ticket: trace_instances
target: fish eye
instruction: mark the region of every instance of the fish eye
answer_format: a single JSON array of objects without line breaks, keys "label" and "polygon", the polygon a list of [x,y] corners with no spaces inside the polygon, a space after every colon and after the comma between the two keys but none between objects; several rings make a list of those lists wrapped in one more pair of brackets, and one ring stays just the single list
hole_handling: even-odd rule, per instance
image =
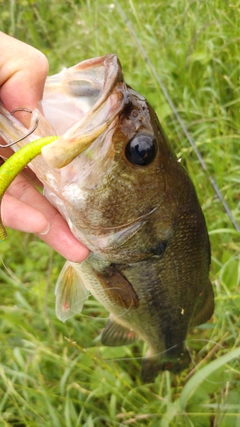
[{"label": "fish eye", "polygon": [[157,146],[155,138],[150,135],[146,134],[139,134],[141,135],[136,135],[133,139],[129,141],[127,145],[125,150],[126,158],[132,163],[136,165],[145,166],[151,163],[154,159],[156,155],[157,151]]}]

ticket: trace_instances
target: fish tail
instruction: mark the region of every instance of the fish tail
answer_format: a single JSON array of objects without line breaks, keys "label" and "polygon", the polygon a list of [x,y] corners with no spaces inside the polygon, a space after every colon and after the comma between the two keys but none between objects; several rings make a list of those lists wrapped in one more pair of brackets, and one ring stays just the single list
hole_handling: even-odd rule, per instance
[{"label": "fish tail", "polygon": [[167,353],[161,356],[157,355],[148,357],[145,357],[142,365],[141,380],[145,383],[150,383],[154,381],[159,372],[167,370],[175,374],[179,373],[189,366],[191,359],[189,353],[185,350],[177,357],[167,357]]}]

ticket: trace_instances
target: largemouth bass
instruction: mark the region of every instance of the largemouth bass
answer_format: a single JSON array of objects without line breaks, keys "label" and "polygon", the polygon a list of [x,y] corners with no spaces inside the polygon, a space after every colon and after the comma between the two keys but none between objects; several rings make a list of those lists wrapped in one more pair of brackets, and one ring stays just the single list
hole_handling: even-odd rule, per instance
[{"label": "largemouth bass", "polygon": [[[101,338],[103,344],[109,346],[121,346],[142,338],[147,344],[148,349],[142,368],[142,380],[148,382],[153,381],[158,372],[165,369],[178,372],[188,366],[190,358],[184,344],[189,327],[208,321],[212,314],[214,306],[212,286],[209,280],[210,246],[204,217],[192,182],[171,148],[155,113],[144,97],[137,93],[124,82],[121,66],[115,54],[85,61],[54,76],[48,77],[40,110],[33,113],[39,117],[39,126],[35,132],[17,145],[21,146],[37,138],[48,135],[60,135],[58,139],[42,149],[42,154],[29,164],[43,184],[45,196],[61,213],[68,223],[74,235],[90,249],[91,253],[85,261],[79,264],[66,262],[56,285],[56,311],[58,318],[64,321],[82,310],[84,301],[90,291],[111,314]],[[21,138],[28,130],[1,106],[0,113],[0,134],[8,142]]]}]

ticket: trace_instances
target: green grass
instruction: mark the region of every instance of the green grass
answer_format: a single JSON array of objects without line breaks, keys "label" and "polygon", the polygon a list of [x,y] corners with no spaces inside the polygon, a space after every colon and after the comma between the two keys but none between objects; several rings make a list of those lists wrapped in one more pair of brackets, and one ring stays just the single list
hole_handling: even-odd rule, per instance
[{"label": "green grass", "polygon": [[[108,315],[92,297],[86,304],[83,313],[64,324],[57,320],[54,311],[54,285],[63,264],[63,259],[34,237],[10,231],[8,240],[1,244],[2,264],[0,274],[0,426],[9,427],[100,427],[104,426],[195,427],[240,427],[239,309],[240,305],[240,239],[212,188],[208,177],[201,167],[129,29],[130,24],[174,102],[179,113],[207,164],[208,172],[214,177],[235,217],[239,221],[240,147],[239,140],[239,84],[240,54],[239,49],[240,1],[188,1],[184,0],[140,2],[136,0],[113,2],[102,1],[52,0],[39,2],[22,0],[8,2],[0,0],[2,30],[42,50],[49,58],[51,73],[57,72],[64,66],[70,66],[84,59],[112,52],[119,55],[127,82],[152,103],[176,151],[192,177],[207,220],[212,246],[212,263],[211,274],[216,300],[215,314],[210,322],[191,331],[187,338],[194,365],[177,377],[166,371],[158,376],[154,384],[144,386],[139,379],[143,346],[140,342],[129,347],[107,348],[100,345],[99,336]],[[119,4],[128,18],[128,23],[124,22]]]}]

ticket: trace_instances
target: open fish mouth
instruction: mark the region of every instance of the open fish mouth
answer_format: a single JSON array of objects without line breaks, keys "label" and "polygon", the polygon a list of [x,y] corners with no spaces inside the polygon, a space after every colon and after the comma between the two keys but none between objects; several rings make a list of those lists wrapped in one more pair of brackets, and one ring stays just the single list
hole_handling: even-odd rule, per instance
[{"label": "open fish mouth", "polygon": [[[122,82],[123,78],[117,57],[114,55],[107,55],[105,56],[86,60],[68,69],[64,69],[58,74],[47,77],[45,85],[43,99],[40,104],[44,112],[45,117],[49,120],[57,131],[61,135],[67,131],[85,115],[91,110],[91,113],[95,112],[105,102],[115,86],[118,82]],[[62,120],[64,116],[69,120]]]},{"label": "open fish mouth", "polygon": [[7,143],[11,143],[15,140],[26,137],[22,142],[16,145],[16,149],[38,138],[48,135],[59,135],[56,144],[52,143],[49,148],[42,150],[43,157],[49,166],[57,169],[67,165],[76,157],[90,146],[110,125],[123,108],[126,103],[127,92],[123,77],[120,63],[116,55],[110,54],[105,56],[86,60],[68,69],[64,69],[58,74],[48,77],[45,84],[43,99],[39,104],[39,110],[43,113],[43,117],[38,110],[34,110],[30,128],[34,127],[37,118],[38,124],[37,130],[30,135],[24,125],[14,117],[0,103],[0,134]]},{"label": "open fish mouth", "polygon": [[87,149],[96,138],[104,132],[123,108],[126,101],[126,86],[123,80],[121,69],[118,59],[115,55],[108,55],[84,61],[73,67],[64,70],[58,74],[47,78],[43,100],[40,105],[45,117],[49,121],[60,137],[56,142],[51,144],[41,152],[45,160],[51,167],[60,168],[70,163],[74,158]]}]

